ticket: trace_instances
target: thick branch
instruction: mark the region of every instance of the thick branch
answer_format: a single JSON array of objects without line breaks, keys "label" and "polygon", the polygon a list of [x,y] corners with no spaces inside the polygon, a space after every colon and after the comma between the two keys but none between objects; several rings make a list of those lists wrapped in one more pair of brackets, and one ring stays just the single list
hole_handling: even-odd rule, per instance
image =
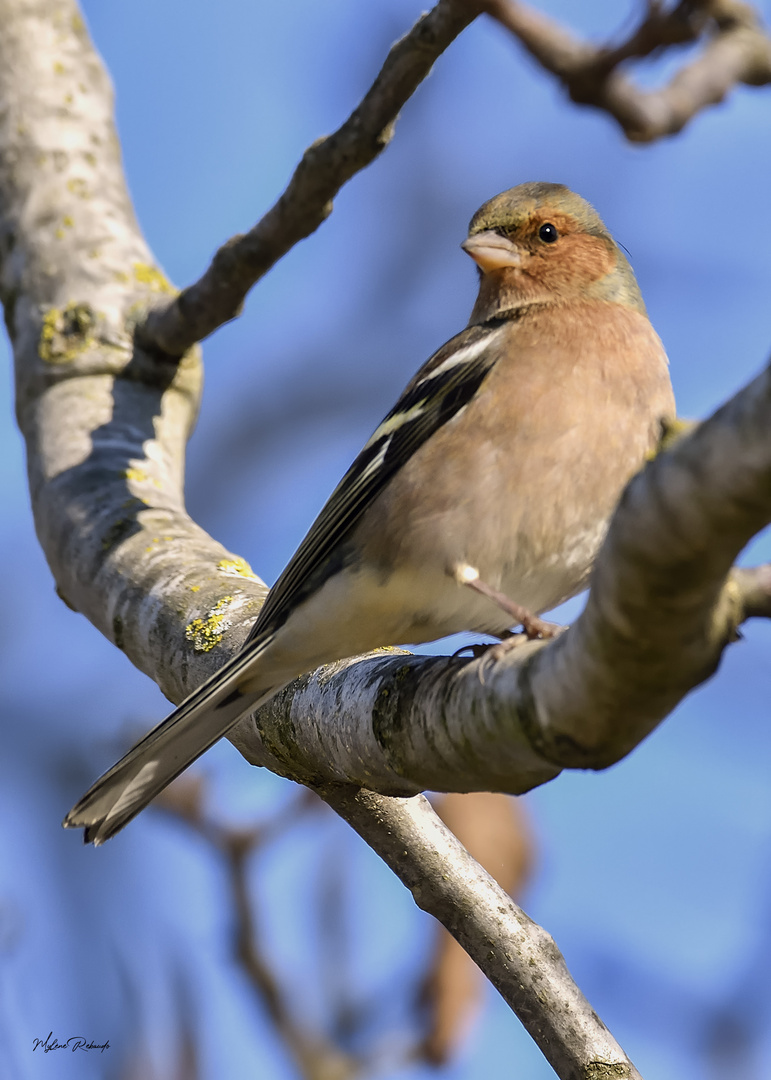
[{"label": "thick branch", "polygon": [[91,621],[172,697],[177,697],[221,661],[215,648],[228,628],[255,615],[267,590],[244,563],[207,536],[186,514],[183,499],[184,448],[197,412],[201,381],[200,356],[194,351],[172,364],[133,347],[133,327],[156,298],[173,293],[140,233],[125,186],[112,114],[111,88],[74,3],[43,0],[0,0],[0,292],[16,360],[18,421],[26,440],[31,494],[37,532],[63,598]]},{"label": "thick branch", "polygon": [[373,85],[351,115],[334,134],[317,140],[306,150],[287,187],[274,206],[246,235],[233,237],[219,249],[203,276],[174,299],[151,312],[141,334],[145,343],[175,357],[237,315],[250,288],[296,243],[315,231],[332,211],[332,200],[344,184],[373,161],[390,142],[398,114],[444,50],[478,13],[474,2],[465,3],[460,0],[439,0],[438,4],[393,46]]},{"label": "thick branch", "polygon": [[[484,9],[514,35],[541,66],[561,80],[574,102],[596,106],[615,118],[630,141],[647,142],[680,131],[691,118],[706,107],[720,102],[736,84],[765,85],[771,82],[771,43],[753,7],[738,0],[683,0],[667,11],[658,4],[648,5],[643,20],[626,41],[618,45],[596,46],[576,38],[565,27],[517,0],[484,0]],[[618,67],[631,58],[644,57],[659,49],[703,39],[704,45],[695,60],[681,68],[664,88],[651,91],[641,90]]]}]

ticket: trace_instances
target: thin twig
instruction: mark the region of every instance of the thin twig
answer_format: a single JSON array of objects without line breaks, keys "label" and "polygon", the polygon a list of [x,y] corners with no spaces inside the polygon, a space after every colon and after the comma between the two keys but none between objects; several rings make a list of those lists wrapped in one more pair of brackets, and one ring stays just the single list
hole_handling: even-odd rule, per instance
[{"label": "thin twig", "polygon": [[154,308],[141,330],[142,344],[174,356],[181,356],[188,348],[237,315],[250,288],[296,243],[315,231],[331,213],[333,199],[344,184],[373,161],[390,142],[400,110],[429,73],[435,61],[479,12],[475,5],[457,0],[442,0],[391,48],[375,82],[351,115],[334,134],[317,140],[306,150],[287,187],[276,203],[247,234],[233,237],[220,248],[202,277],[165,305]]}]

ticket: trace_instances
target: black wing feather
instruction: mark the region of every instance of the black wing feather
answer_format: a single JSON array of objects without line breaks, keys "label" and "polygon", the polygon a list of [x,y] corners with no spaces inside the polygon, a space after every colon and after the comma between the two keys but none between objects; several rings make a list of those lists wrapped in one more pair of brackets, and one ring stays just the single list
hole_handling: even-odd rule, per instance
[{"label": "black wing feather", "polygon": [[[501,326],[501,321],[467,328],[448,342],[423,365],[339,483],[268,596],[245,644],[247,651],[251,642],[276,629],[284,620],[312,580],[314,589],[320,587],[319,573],[331,555],[392,477],[428,438],[461,410],[473,397],[498,358],[499,352],[492,342]],[[444,363],[466,348],[470,349],[469,358],[441,369]],[[391,430],[388,425],[397,415],[414,414]],[[374,465],[381,454],[383,459]]]}]

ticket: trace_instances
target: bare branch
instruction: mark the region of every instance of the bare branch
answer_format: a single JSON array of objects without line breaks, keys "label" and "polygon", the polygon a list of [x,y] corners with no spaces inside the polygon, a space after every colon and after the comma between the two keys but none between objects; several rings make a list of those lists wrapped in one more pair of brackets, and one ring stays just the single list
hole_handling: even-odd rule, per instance
[{"label": "bare branch", "polygon": [[610,1080],[617,1077],[640,1080],[640,1075],[602,1023],[575,984],[553,939],[524,913],[490,875],[474,861],[421,795],[411,799],[392,799],[346,787],[324,787],[318,792],[377,852],[412,893],[417,905],[437,917],[483,970],[519,1018],[562,1080]]},{"label": "bare branch", "polygon": [[[435,797],[431,803],[441,819],[471,855],[513,899],[519,900],[532,871],[533,859],[533,840],[523,801],[487,792],[465,794],[451,793]],[[422,987],[421,998],[426,1007],[428,1024],[421,1048],[424,1059],[437,1066],[445,1064],[455,1055],[466,1036],[481,1002],[484,986],[481,972],[455,938],[438,926],[433,957]]]},{"label": "bare branch", "polygon": [[[512,33],[541,65],[560,79],[574,102],[598,107],[615,118],[630,141],[647,142],[678,132],[702,109],[720,102],[738,83],[757,86],[771,83],[771,43],[754,8],[738,0],[682,0],[670,9],[648,4],[645,16],[626,41],[618,45],[596,46],[578,39],[558,23],[517,0],[484,0],[485,11]],[[665,87],[652,91],[641,90],[618,69],[628,59],[644,57],[662,48],[702,40],[703,46],[696,59],[679,70]]]},{"label": "bare branch", "polygon": [[390,142],[398,114],[444,50],[479,12],[475,5],[461,0],[439,0],[438,4],[393,46],[372,86],[354,112],[334,134],[317,140],[306,150],[285,191],[267,214],[245,235],[233,237],[220,248],[203,276],[172,300],[152,311],[140,333],[147,348],[155,347],[172,356],[178,356],[238,314],[249,289],[296,243],[315,231],[332,211],[332,200],[344,184],[373,161]]}]

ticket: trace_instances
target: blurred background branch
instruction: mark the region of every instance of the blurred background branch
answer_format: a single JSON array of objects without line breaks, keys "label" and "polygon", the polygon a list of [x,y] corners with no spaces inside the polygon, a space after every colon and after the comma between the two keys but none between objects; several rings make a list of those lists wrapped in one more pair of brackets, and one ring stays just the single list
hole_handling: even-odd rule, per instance
[{"label": "blurred background branch", "polygon": [[284,987],[263,946],[257,902],[250,892],[249,880],[252,863],[268,844],[283,839],[300,818],[321,806],[310,791],[300,792],[291,805],[270,821],[249,827],[238,827],[221,822],[207,807],[206,782],[200,774],[181,777],[164,792],[156,802],[159,807],[182,821],[217,852],[224,864],[229,886],[233,925],[233,951],[256,997],[266,1011],[277,1037],[283,1042],[299,1073],[306,1080],[352,1080],[365,1074],[364,1063],[303,1022],[292,1007],[292,990]]},{"label": "blurred background branch", "polygon": [[[350,974],[346,969],[349,950],[348,933],[342,914],[345,867],[341,861],[324,861],[328,871],[314,881],[308,873],[304,903],[315,911],[319,923],[317,956],[307,956],[305,977],[321,980],[331,1010],[322,1032],[292,1004],[300,998],[289,974],[278,971],[278,962],[264,943],[259,897],[250,885],[268,845],[287,840],[292,829],[310,815],[328,813],[323,803],[309,790],[300,791],[288,807],[253,826],[232,825],[216,815],[203,774],[182,775],[155,801],[155,807],[173,816],[216,852],[224,866],[229,888],[234,954],[256,998],[269,1017],[274,1031],[305,1080],[362,1080],[422,1059],[437,1067],[450,1063],[461,1051],[479,1011],[484,983],[478,967],[444,928],[436,927],[434,949],[426,954],[423,971],[415,972],[414,985],[394,983],[379,993],[400,997],[408,1009],[413,1001],[413,1018],[407,1029],[384,1032],[373,1022],[383,1003],[350,999]],[[504,796],[486,793],[439,795],[435,801],[442,818],[468,850],[512,896],[522,895],[531,873],[533,854],[529,825],[522,808]]]},{"label": "blurred background branch", "polygon": [[[677,133],[700,111],[719,102],[737,85],[763,86],[771,82],[771,41],[755,6],[738,0],[681,0],[673,5],[657,0],[638,5],[642,14],[625,39],[617,44],[594,45],[573,35],[567,28],[535,8],[515,0],[484,0],[484,10],[508,30],[543,68],[558,78],[575,103],[597,107],[616,119],[627,138],[634,142],[649,142]],[[628,77],[629,62],[684,45],[699,45],[695,58],[679,67],[664,88],[644,91]]]}]

